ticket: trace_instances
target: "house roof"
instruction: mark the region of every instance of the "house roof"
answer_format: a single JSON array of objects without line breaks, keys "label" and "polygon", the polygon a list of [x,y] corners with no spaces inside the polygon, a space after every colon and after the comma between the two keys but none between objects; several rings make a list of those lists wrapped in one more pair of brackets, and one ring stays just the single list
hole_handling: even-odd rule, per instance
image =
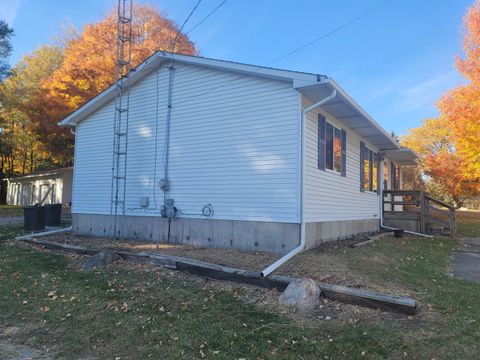
[{"label": "house roof", "polygon": [[[293,87],[306,97],[315,102],[329,95],[335,89],[338,96],[322,106],[323,109],[337,118],[381,150],[398,150],[402,147],[344,91],[334,80],[324,75],[265,67],[194,56],[182,55],[159,51],[152,55],[130,73],[127,81],[130,86],[138,82],[154,69],[172,60],[176,62],[233,72],[291,82]],[[112,85],[69,115],[59,123],[60,126],[73,127],[95,111],[110,101],[115,98],[115,87]]]},{"label": "house roof", "polygon": [[50,176],[57,175],[70,171],[73,171],[73,167],[66,167],[62,168],[59,168],[50,170],[42,171],[35,172],[24,176],[22,176],[11,178],[6,179],[6,180],[13,181],[19,181],[33,178],[42,177],[46,177]]},{"label": "house roof", "polygon": [[405,165],[415,165],[417,164],[418,154],[412,150],[408,148],[403,147],[397,150],[391,150],[385,151],[385,155],[390,159],[398,163]]}]

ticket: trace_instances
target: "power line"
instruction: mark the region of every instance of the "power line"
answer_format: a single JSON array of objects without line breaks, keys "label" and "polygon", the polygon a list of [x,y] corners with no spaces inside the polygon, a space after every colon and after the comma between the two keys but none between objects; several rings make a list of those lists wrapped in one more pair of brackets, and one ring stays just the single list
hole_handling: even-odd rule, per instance
[{"label": "power line", "polygon": [[227,0],[224,0],[216,7],[206,16],[189,30],[186,34],[187,35],[194,31],[194,30],[204,22],[212,15],[222,6],[224,5]]},{"label": "power line", "polygon": [[182,25],[179,29],[174,39],[173,44],[171,47],[172,50],[171,51],[173,52],[175,48],[176,43],[184,27],[191,17],[198,7],[202,1],[203,0],[198,0],[198,1],[189,14],[185,20]]},{"label": "power line", "polygon": [[372,14],[385,6],[391,2],[387,1],[367,12],[366,12],[359,16],[332,30],[309,42],[295,49],[284,55],[283,55],[276,59],[266,64],[265,66],[268,66],[277,62],[302,50],[333,34],[342,30],[352,24]]},{"label": "power line", "polygon": [[[304,49],[307,47],[312,45],[319,41],[324,39],[347,27],[363,18],[364,18],[372,14],[388,4],[392,1],[387,1],[380,5],[376,7],[371,10],[356,17],[344,24],[326,33],[312,41],[292,51],[262,66],[266,67]],[[191,97],[177,103],[176,106],[183,104],[193,99],[197,98],[201,96],[206,95],[220,89],[232,81],[234,79],[231,79],[210,90]],[[235,80],[243,78],[242,76],[238,76]],[[260,70],[255,70],[257,71],[252,71],[253,74]]]}]

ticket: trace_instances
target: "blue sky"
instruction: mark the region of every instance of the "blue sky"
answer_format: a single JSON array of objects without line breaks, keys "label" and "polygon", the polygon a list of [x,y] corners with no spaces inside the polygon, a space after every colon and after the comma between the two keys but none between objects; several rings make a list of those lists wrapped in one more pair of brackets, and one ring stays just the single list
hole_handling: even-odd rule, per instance
[{"label": "blue sky", "polygon": [[[388,131],[393,130],[398,134],[405,134],[409,128],[418,126],[423,118],[436,116],[435,103],[444,92],[464,81],[454,68],[454,57],[462,54],[461,19],[473,0],[394,0],[390,2],[379,0],[228,0],[218,11],[190,35],[203,56],[263,65],[316,38],[385,3],[379,10],[342,30],[297,53],[278,62],[272,66],[328,75],[336,80],[354,99]],[[14,28],[16,34],[13,39],[14,51],[11,63],[48,41],[59,29],[61,24],[70,21],[80,29],[84,23],[97,21],[116,4],[116,0],[0,0],[0,18],[6,19]],[[133,0],[139,2],[157,5],[173,21],[181,24],[198,0]],[[221,0],[203,0],[197,11],[186,26],[187,30],[221,2]]]}]

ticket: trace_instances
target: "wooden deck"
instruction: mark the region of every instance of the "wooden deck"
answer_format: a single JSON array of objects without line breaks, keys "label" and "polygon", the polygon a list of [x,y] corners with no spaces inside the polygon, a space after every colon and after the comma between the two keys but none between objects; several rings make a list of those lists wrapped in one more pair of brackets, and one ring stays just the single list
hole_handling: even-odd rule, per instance
[{"label": "wooden deck", "polygon": [[383,190],[383,204],[382,204],[384,224],[390,226],[431,235],[447,235],[451,237],[455,237],[456,229],[455,208],[450,204],[434,198],[428,194],[419,190]]}]

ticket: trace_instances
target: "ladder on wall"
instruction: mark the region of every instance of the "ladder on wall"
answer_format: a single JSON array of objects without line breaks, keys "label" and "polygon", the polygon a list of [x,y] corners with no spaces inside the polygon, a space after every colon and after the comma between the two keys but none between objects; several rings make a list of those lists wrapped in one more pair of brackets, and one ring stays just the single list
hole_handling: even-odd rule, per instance
[{"label": "ladder on wall", "polygon": [[132,0],[118,0],[118,18],[116,46],[115,81],[115,107],[113,135],[113,149],[111,193],[111,203],[110,212],[113,219],[112,230],[115,238],[123,237],[124,224],[126,208],[125,204],[126,192],[127,166],[128,131],[129,109],[129,88],[128,79],[131,68],[132,19]]}]

